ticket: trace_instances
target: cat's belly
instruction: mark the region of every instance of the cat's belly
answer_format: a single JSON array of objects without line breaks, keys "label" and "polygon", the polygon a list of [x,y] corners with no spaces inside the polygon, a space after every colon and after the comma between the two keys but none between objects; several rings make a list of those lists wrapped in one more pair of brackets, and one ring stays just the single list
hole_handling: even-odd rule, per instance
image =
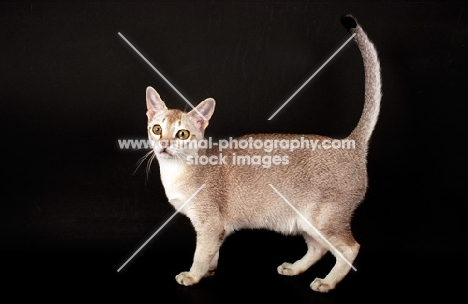
[{"label": "cat's belly", "polygon": [[299,234],[305,230],[304,223],[302,219],[291,218],[278,220],[278,219],[263,217],[259,217],[251,220],[239,219],[226,225],[225,228],[227,233],[231,233],[238,230],[249,229],[263,229],[278,232],[287,235],[295,235]]}]

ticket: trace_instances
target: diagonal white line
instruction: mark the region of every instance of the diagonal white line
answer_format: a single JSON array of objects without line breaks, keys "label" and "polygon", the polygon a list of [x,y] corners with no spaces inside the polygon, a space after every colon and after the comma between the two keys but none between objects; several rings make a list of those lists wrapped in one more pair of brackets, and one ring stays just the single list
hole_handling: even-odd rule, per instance
[{"label": "diagonal white line", "polygon": [[133,45],[119,32],[118,33],[118,34],[135,52],[153,69],[174,91],[190,106],[205,120],[207,120],[193,105],[190,101],[182,95],[176,87],[172,85],[166,77],[149,62]]},{"label": "diagonal white line", "polygon": [[199,191],[205,187],[205,184],[201,184],[203,185],[194,192],[187,200],[182,206],[178,208],[174,214],[153,234],[130,258],[116,271],[118,272],[126,266],[126,264],[130,262],[136,254],[143,249],[143,247],[147,245],[150,241],[153,238],[173,219],[176,214],[177,214],[197,195]]},{"label": "diagonal white line", "polygon": [[310,82],[321,70],[331,59],[333,59],[340,50],[357,34],[355,32],[336,52],[323,64],[322,65],[313,75],[306,80],[304,84],[291,95],[277,110],[268,120],[270,120],[275,117],[278,113],[280,111],[288,104],[290,100]]},{"label": "diagonal white line", "polygon": [[307,218],[302,215],[282,194],[271,184],[267,184],[291,207],[314,231],[316,233],[326,242],[328,246],[334,250],[338,256],[344,260],[354,271],[358,271],[357,270],[343,255],[339,250],[335,247],[321,234],[319,230],[314,227],[307,219]]}]

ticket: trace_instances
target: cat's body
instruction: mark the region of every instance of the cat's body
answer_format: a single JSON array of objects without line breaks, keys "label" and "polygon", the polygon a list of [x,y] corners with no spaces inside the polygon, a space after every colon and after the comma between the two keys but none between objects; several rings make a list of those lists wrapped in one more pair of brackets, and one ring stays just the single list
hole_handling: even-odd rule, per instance
[{"label": "cat's body", "polygon": [[[215,103],[213,99],[205,100],[189,113],[176,110],[168,110],[154,89],[147,89],[148,125],[149,138],[157,142],[154,152],[159,162],[161,178],[169,202],[178,210],[204,184],[203,188],[179,211],[190,218],[197,234],[197,245],[193,264],[189,272],[183,272],[176,277],[177,283],[188,286],[198,283],[203,277],[211,275],[216,268],[221,244],[228,235],[238,229],[267,229],[286,234],[303,234],[308,246],[308,251],[304,257],[293,264],[284,263],[278,267],[278,273],[285,275],[295,275],[305,271],[328,251],[337,256],[337,263],[325,279],[315,279],[310,288],[324,293],[334,288],[349,271],[359,249],[359,245],[352,236],[350,225],[352,214],[364,197],[367,186],[367,175],[366,164],[368,140],[376,123],[380,105],[380,67],[375,49],[353,17],[348,16],[343,19],[343,23],[351,33],[356,33],[355,40],[363,55],[366,78],[366,94],[363,114],[356,128],[347,139],[356,143],[353,148],[331,149],[308,149],[303,147],[290,151],[279,146],[267,152],[261,149],[225,148],[221,152],[218,145],[210,149],[182,148],[178,144],[184,141],[204,139],[204,131],[214,110]],[[274,134],[253,134],[235,139],[249,141],[317,141],[321,143],[332,139],[316,135]],[[250,158],[267,156],[267,160],[277,156],[275,164],[267,166],[258,163],[252,164],[239,163],[233,158],[238,156]],[[194,155],[214,160],[212,164],[194,164]]]},{"label": "cat's body", "polygon": [[[221,152],[226,157],[225,164],[188,165],[172,161],[160,160],[162,182],[169,200],[177,208],[184,202],[204,183],[209,190],[204,192],[212,196],[206,199],[215,203],[216,208],[219,208],[227,233],[244,228],[264,228],[284,233],[296,234],[295,223],[298,219],[293,210],[288,210],[287,205],[267,184],[271,184],[282,193],[289,193],[288,200],[297,203],[296,208],[310,208],[316,216],[327,210],[324,205],[332,202],[341,209],[348,208],[344,205],[353,205],[348,209],[354,209],[354,204],[350,203],[350,198],[344,200],[336,197],[352,193],[354,197],[351,201],[362,200],[367,184],[364,152],[353,149],[338,149],[332,152],[324,149],[299,149],[291,151],[279,147],[268,153],[258,149],[226,149]],[[330,138],[313,135],[273,134],[251,134],[235,139],[239,140],[294,140],[299,136],[306,140],[326,140]],[[277,156],[281,158],[287,155],[288,165],[281,161],[266,168],[261,164],[249,165],[240,158],[245,156],[251,158],[255,156]],[[214,156],[218,159],[220,153],[216,146],[211,149],[199,150],[198,155]],[[193,203],[180,211],[184,213],[197,208]],[[358,177],[354,179],[343,179],[341,175]],[[349,215],[346,211],[344,221],[349,221]],[[316,197],[310,197],[312,188]],[[336,213],[333,222],[339,221]],[[289,164],[296,164],[293,168]],[[197,196],[203,196],[202,192]],[[303,202],[304,206],[299,205]]]}]

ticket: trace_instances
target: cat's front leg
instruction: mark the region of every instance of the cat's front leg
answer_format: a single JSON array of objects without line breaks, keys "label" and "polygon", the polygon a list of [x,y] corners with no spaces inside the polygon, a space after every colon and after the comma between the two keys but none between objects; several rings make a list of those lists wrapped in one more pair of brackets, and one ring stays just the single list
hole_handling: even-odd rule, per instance
[{"label": "cat's front leg", "polygon": [[205,277],[209,277],[214,275],[218,265],[219,255],[219,249],[210,263],[209,269],[207,273],[206,272]]},{"label": "cat's front leg", "polygon": [[176,280],[180,285],[189,286],[196,284],[203,278],[213,274],[217,264],[217,260],[219,256],[219,249],[224,239],[224,229],[215,228],[211,225],[207,225],[206,229],[201,229],[197,231],[196,251],[195,251],[193,263],[189,272],[183,272],[176,276]]}]

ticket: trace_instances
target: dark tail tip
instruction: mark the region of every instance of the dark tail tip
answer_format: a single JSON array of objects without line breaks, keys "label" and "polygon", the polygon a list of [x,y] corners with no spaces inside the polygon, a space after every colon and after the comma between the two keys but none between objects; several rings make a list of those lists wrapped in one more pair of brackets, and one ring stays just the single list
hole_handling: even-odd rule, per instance
[{"label": "dark tail tip", "polygon": [[341,21],[344,26],[349,33],[351,29],[357,28],[358,24],[356,18],[350,14],[349,14],[342,16]]}]

